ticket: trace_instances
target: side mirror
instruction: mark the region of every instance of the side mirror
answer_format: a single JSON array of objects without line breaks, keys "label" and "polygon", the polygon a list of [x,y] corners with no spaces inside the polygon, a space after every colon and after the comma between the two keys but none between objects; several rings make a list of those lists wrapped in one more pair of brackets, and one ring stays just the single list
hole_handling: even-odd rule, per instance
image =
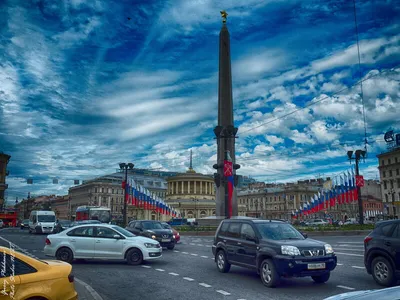
[{"label": "side mirror", "polygon": [[300,233],[304,236],[303,237],[307,239],[308,238],[308,234],[306,233]]},{"label": "side mirror", "polygon": [[119,235],[116,234],[112,236],[114,237],[112,238],[117,239],[121,239],[123,238]]}]

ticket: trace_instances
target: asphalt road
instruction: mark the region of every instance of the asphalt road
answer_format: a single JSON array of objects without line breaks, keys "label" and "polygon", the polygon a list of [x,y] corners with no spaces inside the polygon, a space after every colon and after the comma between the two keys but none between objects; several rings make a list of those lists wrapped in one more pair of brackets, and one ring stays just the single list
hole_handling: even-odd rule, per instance
[{"label": "asphalt road", "polygon": [[[181,237],[181,243],[177,245],[173,251],[165,249],[162,258],[156,261],[148,262],[141,266],[130,266],[123,262],[86,261],[73,263],[74,275],[92,286],[105,300],[154,299],[166,300],[187,299],[197,300],[232,299],[252,300],[263,299],[310,299],[322,299],[329,296],[350,291],[380,288],[366,271],[363,265],[363,236],[346,237],[312,237],[332,244],[338,257],[338,266],[331,274],[330,280],[324,284],[315,284],[311,278],[283,279],[281,284],[278,288],[272,289],[264,287],[256,273],[249,270],[237,267],[232,267],[230,272],[225,274],[219,273],[213,260],[211,247],[212,243],[212,237]],[[39,258],[44,259],[43,248],[45,244],[46,235],[29,235],[27,230],[13,229],[4,229],[0,231],[0,236],[14,243]],[[4,245],[4,241],[0,241],[0,245]]]}]

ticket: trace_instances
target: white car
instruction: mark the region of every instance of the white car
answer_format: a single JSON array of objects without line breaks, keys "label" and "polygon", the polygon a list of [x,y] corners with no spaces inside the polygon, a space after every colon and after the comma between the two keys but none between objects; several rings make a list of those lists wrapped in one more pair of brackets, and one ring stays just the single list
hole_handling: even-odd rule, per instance
[{"label": "white car", "polygon": [[313,219],[315,220],[311,220],[305,224],[307,224],[307,226],[324,226],[329,225],[329,223],[321,219]]},{"label": "white car", "polygon": [[162,248],[158,242],[152,239],[140,236],[137,236],[118,226],[105,224],[86,224],[73,227],[61,232],[62,233],[48,235],[46,239],[46,244],[44,248],[44,252],[46,256],[56,257],[56,259],[70,263],[75,259],[125,260],[132,265],[139,265],[145,260],[152,260],[162,257]]}]

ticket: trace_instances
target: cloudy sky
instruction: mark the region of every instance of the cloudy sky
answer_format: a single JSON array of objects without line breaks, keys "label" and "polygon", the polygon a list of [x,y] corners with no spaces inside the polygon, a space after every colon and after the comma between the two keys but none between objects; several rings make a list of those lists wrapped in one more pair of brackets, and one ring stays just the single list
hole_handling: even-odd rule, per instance
[{"label": "cloudy sky", "polygon": [[[212,166],[216,161],[216,147],[213,131],[217,118],[218,64],[218,37],[221,26],[220,9],[227,10],[231,44],[235,124],[239,129],[237,143],[237,162],[242,165],[239,174],[251,176],[260,181],[285,181],[334,175],[350,168],[345,152],[364,147],[363,101],[365,110],[368,145],[368,159],[359,168],[368,179],[378,177],[376,154],[386,149],[382,134],[391,128],[400,132],[399,114],[400,110],[400,4],[398,0],[356,1],[361,69],[358,60],[353,1],[208,0],[132,1],[31,0],[8,0],[0,2],[0,151],[11,154],[8,200],[26,197],[28,191],[34,195],[54,193],[66,194],[74,179],[82,180],[116,171],[119,162],[133,162],[139,168],[182,171],[188,167],[189,150],[193,148],[195,169],[199,172],[212,173]],[[363,80],[363,99],[360,92],[359,80]],[[34,185],[26,185],[26,178],[34,179]],[[59,178],[59,185],[52,184],[52,178]]]}]

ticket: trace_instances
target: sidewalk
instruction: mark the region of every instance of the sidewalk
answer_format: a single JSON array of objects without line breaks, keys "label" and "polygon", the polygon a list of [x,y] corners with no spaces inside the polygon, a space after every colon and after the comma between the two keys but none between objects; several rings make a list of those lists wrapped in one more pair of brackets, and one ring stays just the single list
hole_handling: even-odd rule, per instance
[{"label": "sidewalk", "polygon": [[79,279],[78,280],[75,276],[74,282],[75,284],[75,288],[78,295],[78,300],[105,300],[89,285]]}]

